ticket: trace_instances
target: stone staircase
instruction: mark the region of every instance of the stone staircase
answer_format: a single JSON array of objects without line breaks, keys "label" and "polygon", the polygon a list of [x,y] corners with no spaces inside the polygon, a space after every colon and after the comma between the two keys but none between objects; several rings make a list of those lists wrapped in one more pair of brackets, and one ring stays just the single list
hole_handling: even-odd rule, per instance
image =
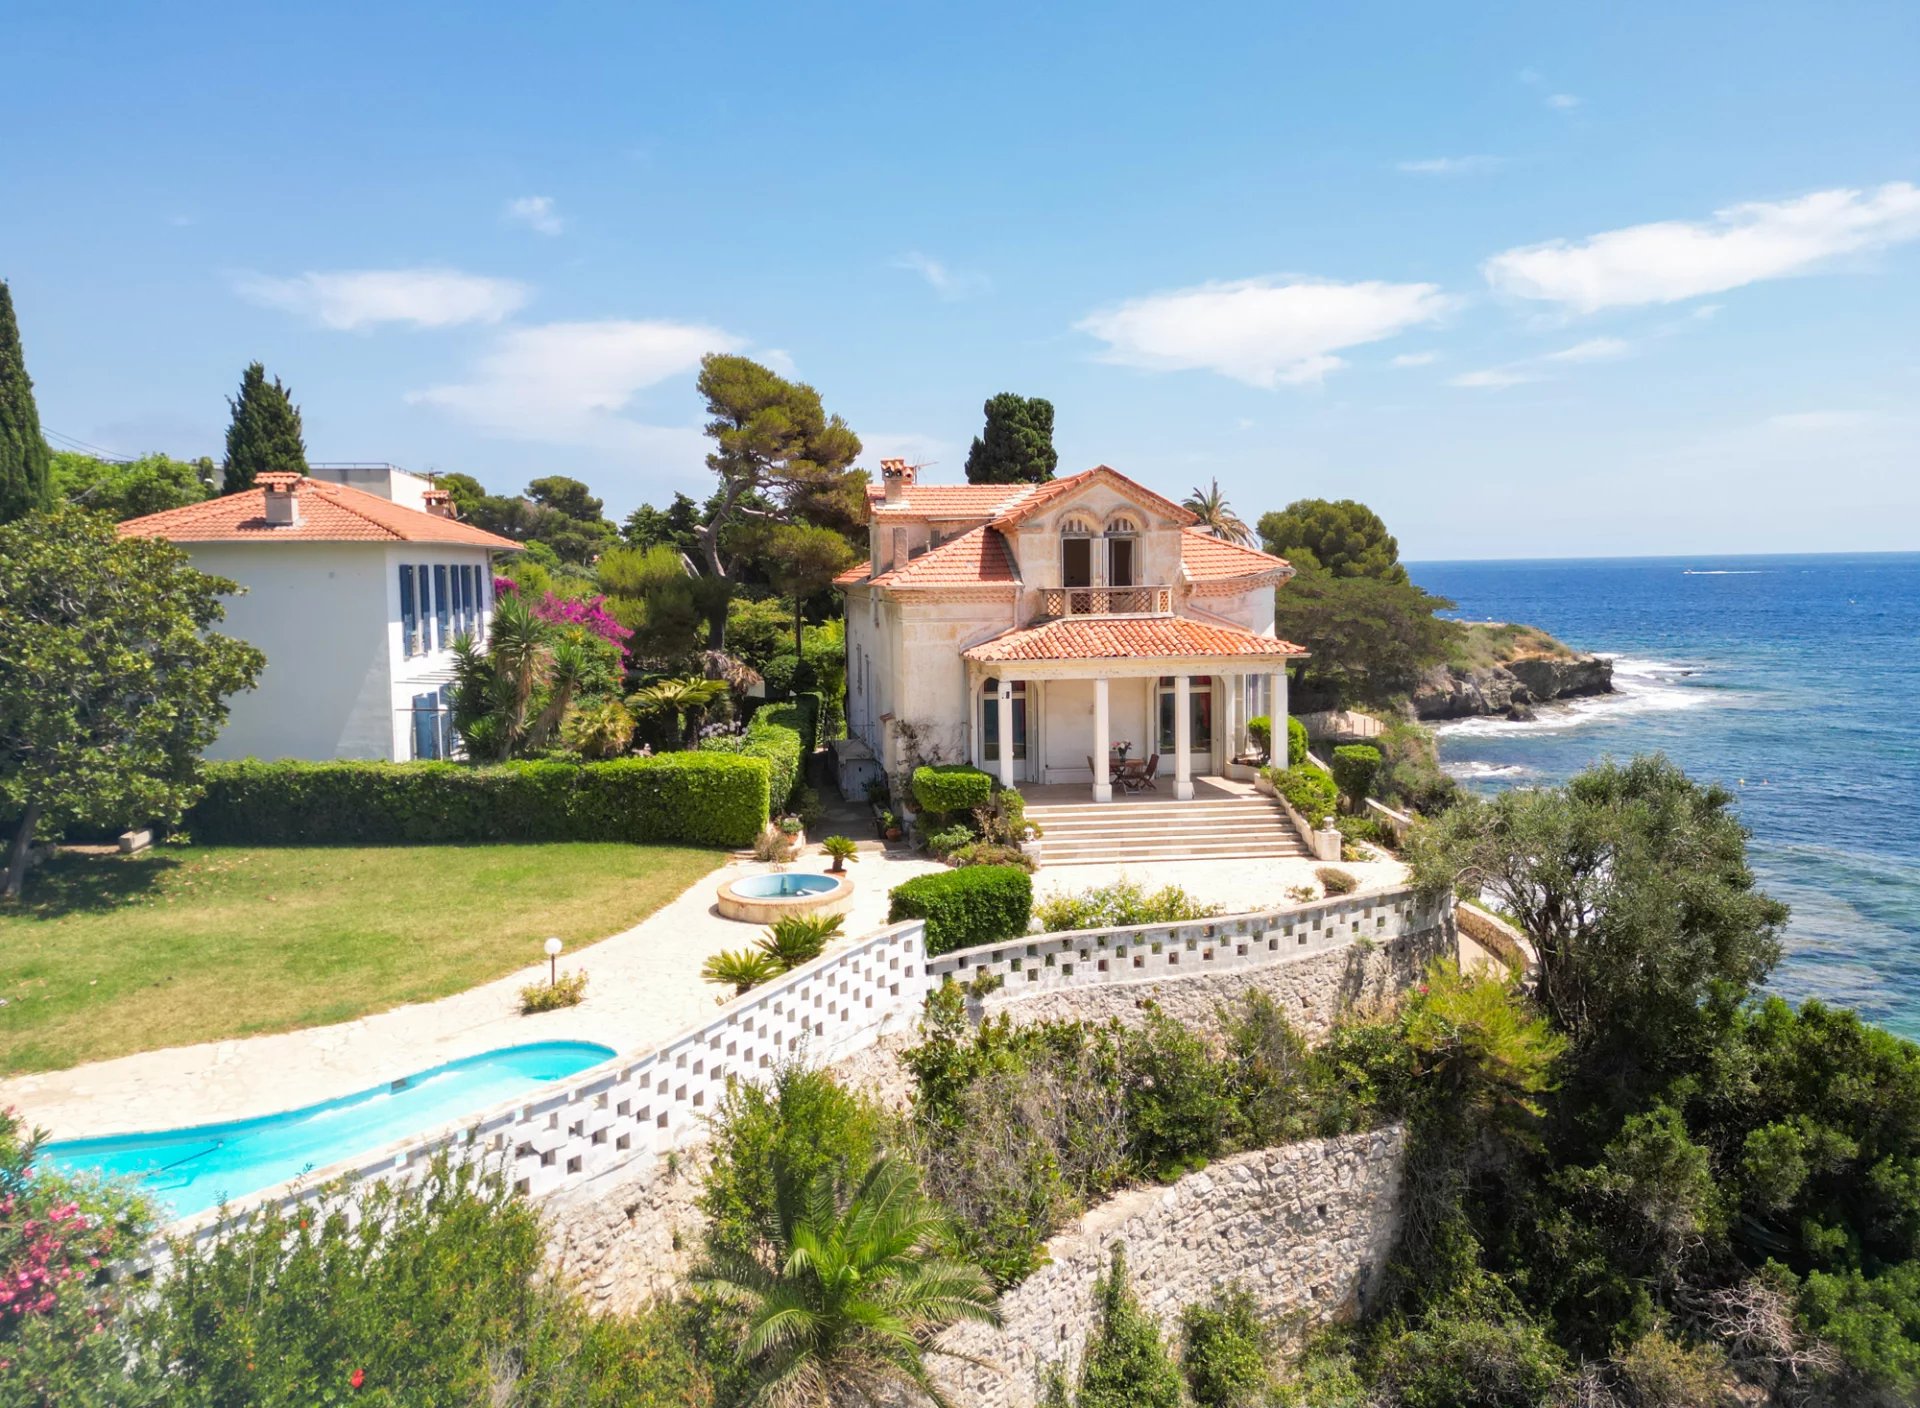
[{"label": "stone staircase", "polygon": [[1269,797],[1252,794],[1241,796],[1208,796],[1189,801],[1129,799],[1108,804],[1088,802],[1046,805],[1029,802],[1025,816],[1043,828],[1042,861],[1045,866],[1143,861],[1260,858],[1306,858],[1309,854],[1280,805]]}]

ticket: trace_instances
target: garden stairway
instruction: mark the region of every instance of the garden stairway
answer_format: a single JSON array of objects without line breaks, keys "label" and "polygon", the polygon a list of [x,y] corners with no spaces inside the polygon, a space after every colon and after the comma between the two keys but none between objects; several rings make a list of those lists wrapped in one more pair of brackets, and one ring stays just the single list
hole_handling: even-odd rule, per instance
[{"label": "garden stairway", "polygon": [[1305,858],[1309,855],[1279,803],[1258,793],[1239,796],[1208,796],[1185,802],[1134,796],[1105,805],[1088,801],[1055,804],[1027,803],[1026,818],[1043,828],[1041,863],[1045,866],[1146,861],[1259,858]]}]

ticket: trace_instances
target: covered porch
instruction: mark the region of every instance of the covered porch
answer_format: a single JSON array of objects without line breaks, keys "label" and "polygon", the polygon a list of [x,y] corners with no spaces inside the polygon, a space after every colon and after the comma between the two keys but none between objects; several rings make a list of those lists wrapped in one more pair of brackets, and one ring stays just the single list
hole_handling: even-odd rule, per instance
[{"label": "covered porch", "polygon": [[1177,618],[1121,618],[1098,622],[1057,621],[1008,633],[965,651],[971,711],[972,762],[1037,799],[1059,787],[1098,802],[1192,800],[1251,782],[1247,720],[1261,714],[1275,720],[1283,738],[1288,699],[1286,661],[1305,652],[1273,637]]}]

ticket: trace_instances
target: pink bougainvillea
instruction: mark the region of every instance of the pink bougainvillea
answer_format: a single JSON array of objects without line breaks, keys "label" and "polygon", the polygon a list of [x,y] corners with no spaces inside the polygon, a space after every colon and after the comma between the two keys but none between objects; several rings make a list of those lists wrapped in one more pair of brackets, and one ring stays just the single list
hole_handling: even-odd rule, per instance
[{"label": "pink bougainvillea", "polygon": [[503,595],[510,595],[518,592],[518,583],[513,578],[497,574],[492,578],[493,586],[493,594],[496,599]]},{"label": "pink bougainvillea", "polygon": [[533,614],[539,619],[553,623],[578,626],[608,641],[619,649],[623,666],[626,660],[626,648],[633,631],[623,625],[606,610],[604,595],[581,599],[560,597],[549,591],[533,606]]}]

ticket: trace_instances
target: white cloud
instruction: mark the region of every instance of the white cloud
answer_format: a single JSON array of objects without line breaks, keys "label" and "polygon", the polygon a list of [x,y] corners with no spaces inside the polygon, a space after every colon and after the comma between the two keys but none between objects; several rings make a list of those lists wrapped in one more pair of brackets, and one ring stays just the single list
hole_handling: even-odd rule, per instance
[{"label": "white cloud", "polygon": [[1440,353],[1430,350],[1421,352],[1396,355],[1390,360],[1393,367],[1408,368],[1430,365],[1439,359]]},{"label": "white cloud", "polygon": [[558,236],[565,229],[565,221],[557,214],[553,197],[541,195],[521,197],[511,200],[506,207],[505,215],[508,220],[524,225],[543,235]]},{"label": "white cloud", "polygon": [[1598,337],[1581,342],[1545,356],[1544,360],[1559,362],[1587,362],[1614,359],[1628,355],[1631,351],[1631,344],[1621,339],[1613,337]]},{"label": "white cloud", "polygon": [[798,370],[795,362],[788,350],[775,348],[754,351],[753,355],[756,360],[782,376],[792,379],[798,376]]},{"label": "white cloud", "polygon": [[409,403],[436,406],[487,430],[513,438],[606,449],[652,451],[683,448],[690,456],[699,454],[697,427],[661,427],[641,423],[625,413],[636,394],[648,387],[693,370],[706,352],[740,350],[744,341],[714,327],[661,321],[605,320],[548,324],[504,331],[481,358],[470,381],[408,393]]},{"label": "white cloud", "polygon": [[1462,175],[1491,170],[1504,165],[1505,159],[1494,155],[1477,154],[1454,157],[1442,157],[1404,161],[1397,164],[1397,169],[1403,173],[1441,176]]},{"label": "white cloud", "polygon": [[1460,388],[1499,390],[1543,380],[1538,374],[1515,368],[1493,368],[1463,373],[1448,379],[1447,385]]},{"label": "white cloud", "polygon": [[1103,361],[1157,370],[1206,369],[1258,387],[1314,382],[1345,364],[1336,351],[1391,337],[1412,327],[1434,321],[1452,308],[1455,301],[1433,284],[1343,283],[1252,279],[1204,285],[1130,300],[1082,319],[1075,327],[1108,344]]},{"label": "white cloud", "polygon": [[1567,111],[1580,106],[1582,101],[1579,97],[1568,93],[1556,93],[1548,96],[1545,101],[1549,107],[1558,110]]},{"label": "white cloud", "polygon": [[250,272],[234,279],[237,293],[254,303],[308,317],[330,328],[350,330],[386,323],[407,323],[419,327],[442,327],[479,322],[494,324],[526,303],[530,291],[517,282],[438,268],[413,269],[311,272],[284,279]]},{"label": "white cloud", "polygon": [[910,251],[896,257],[892,262],[893,267],[917,273],[943,300],[954,301],[984,292],[992,285],[985,274],[954,269],[942,261],[918,251]]},{"label": "white cloud", "polygon": [[1709,221],[1651,223],[1605,232],[1574,244],[1563,240],[1505,251],[1484,262],[1481,272],[1496,289],[1520,297],[1566,304],[1582,311],[1676,301],[1806,272],[1837,256],[1874,250],[1920,237],[1920,187],[1896,181],[1870,191],[1837,188],[1782,202],[1743,204],[1720,210]]}]

